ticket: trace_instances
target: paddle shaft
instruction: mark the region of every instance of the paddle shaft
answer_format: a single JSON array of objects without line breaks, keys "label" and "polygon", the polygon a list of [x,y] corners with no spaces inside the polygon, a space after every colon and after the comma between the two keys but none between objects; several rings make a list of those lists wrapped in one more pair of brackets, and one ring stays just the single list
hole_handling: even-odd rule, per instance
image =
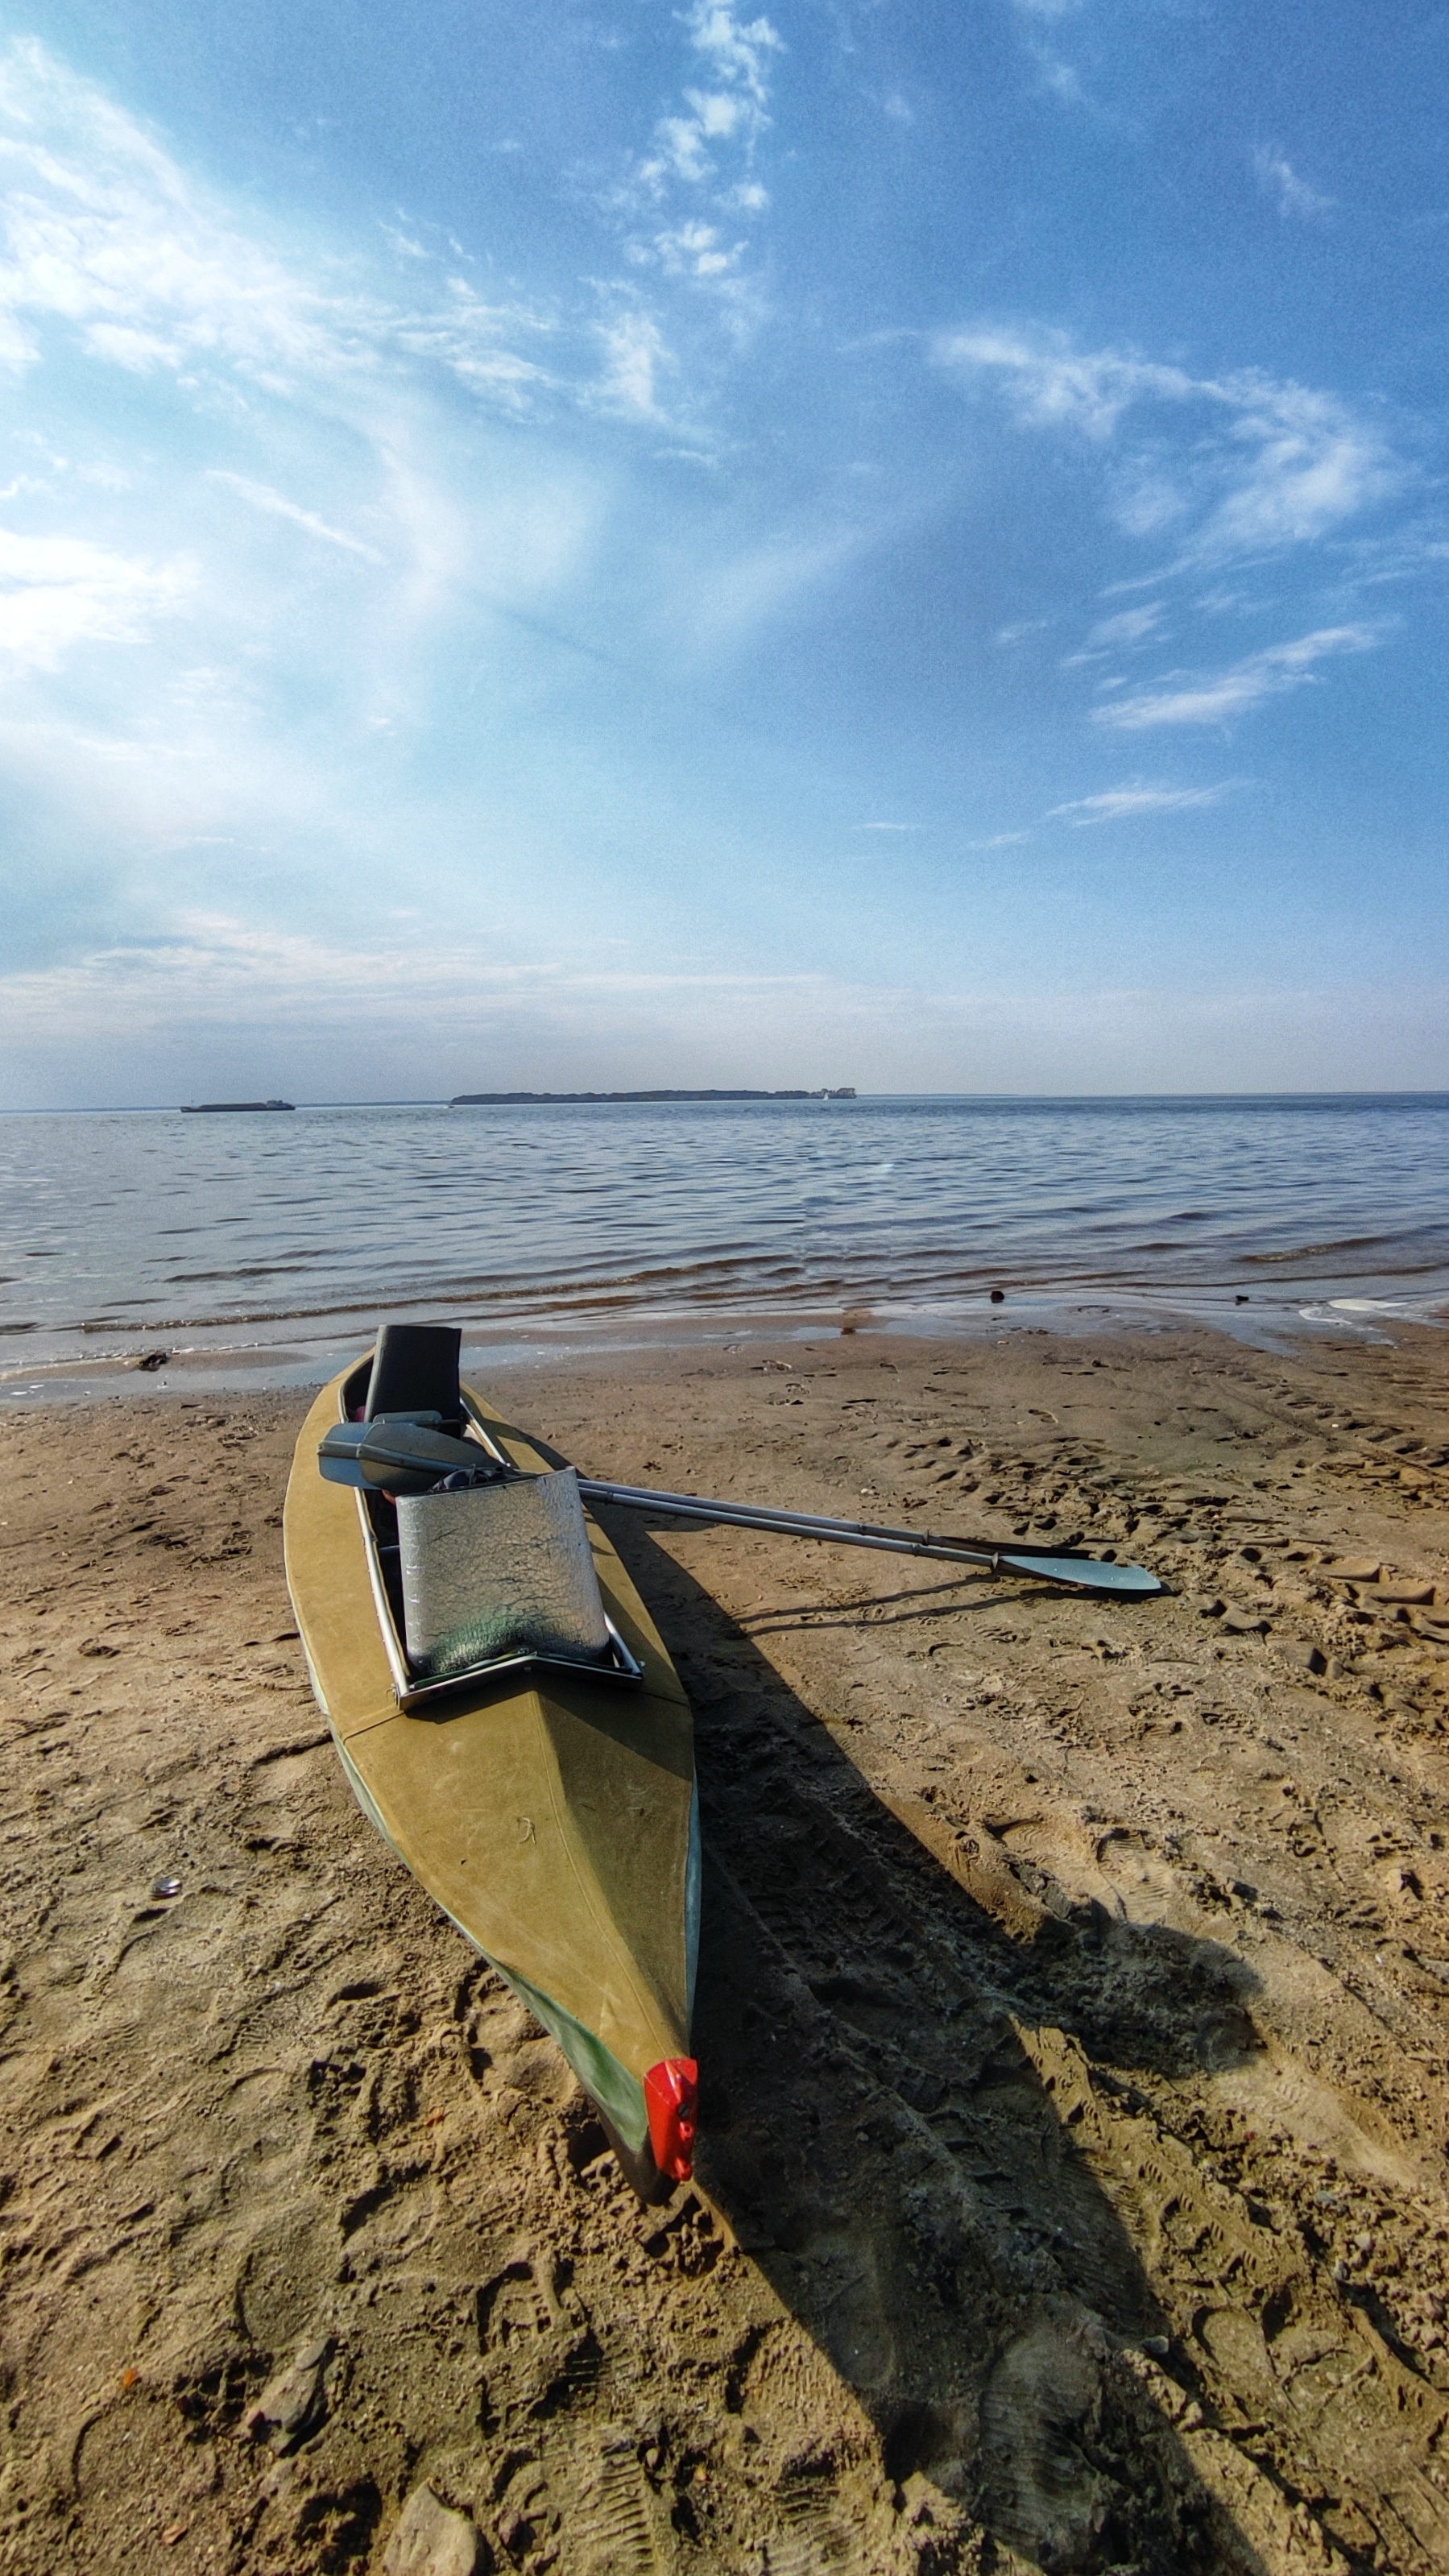
[{"label": "paddle shaft", "polygon": [[942,1534],[919,1534],[882,1525],[858,1523],[761,1506],[744,1505],[612,1484],[580,1477],[578,1486],[583,1500],[635,1509],[652,1509],[673,1515],[925,1558],[982,1567],[991,1571],[1020,1569],[1042,1579],[1081,1589],[1101,1589],[1100,1576],[1121,1576],[1129,1569],[1100,1565],[1047,1548],[967,1541]]}]

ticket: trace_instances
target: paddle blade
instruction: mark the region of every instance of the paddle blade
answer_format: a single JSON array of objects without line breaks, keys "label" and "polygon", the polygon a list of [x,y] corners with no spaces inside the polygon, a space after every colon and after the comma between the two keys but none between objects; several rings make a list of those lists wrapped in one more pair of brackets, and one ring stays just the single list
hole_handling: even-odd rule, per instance
[{"label": "paddle blade", "polygon": [[1164,1587],[1157,1577],[1141,1566],[1060,1555],[1037,1555],[1002,1549],[997,1560],[1003,1569],[1092,1592],[1130,1598],[1147,1598],[1161,1593]]},{"label": "paddle blade", "polygon": [[338,1424],[327,1432],[318,1450],[318,1467],[324,1480],[364,1489],[369,1481],[364,1471],[358,1454],[365,1431],[365,1424]]},{"label": "paddle blade", "polygon": [[360,1424],[338,1424],[327,1431],[318,1451],[318,1465],[325,1480],[409,1495],[431,1491],[448,1475],[461,1472],[476,1482],[491,1481],[500,1471],[478,1444],[456,1439],[434,1427],[438,1418],[379,1417]]}]

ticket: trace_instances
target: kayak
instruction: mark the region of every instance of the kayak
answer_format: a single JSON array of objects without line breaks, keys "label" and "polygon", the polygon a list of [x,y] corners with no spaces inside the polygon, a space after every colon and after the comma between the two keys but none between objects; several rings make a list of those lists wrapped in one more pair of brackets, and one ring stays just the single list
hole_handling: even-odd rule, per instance
[{"label": "kayak", "polygon": [[[457,1335],[440,1327],[389,1326],[370,1352],[321,1391],[298,1438],[283,1514],[287,1580],[314,1690],[358,1805],[416,1879],[554,2038],[597,2109],[620,2164],[642,2199],[665,2198],[692,2170],[697,2072],[689,2047],[699,1910],[699,1834],[691,1709],[659,1634],[612,1545],[578,1500],[573,1473],[457,1379]],[[581,1642],[518,1622],[504,1542],[512,1508],[530,1511],[530,1545],[564,1555],[573,1528],[596,1625]],[[384,1442],[392,1428],[463,1454],[477,1472],[394,1492],[337,1481],[321,1450],[343,1454],[370,1413]],[[436,1604],[463,1564],[467,1615],[440,1647]]]}]

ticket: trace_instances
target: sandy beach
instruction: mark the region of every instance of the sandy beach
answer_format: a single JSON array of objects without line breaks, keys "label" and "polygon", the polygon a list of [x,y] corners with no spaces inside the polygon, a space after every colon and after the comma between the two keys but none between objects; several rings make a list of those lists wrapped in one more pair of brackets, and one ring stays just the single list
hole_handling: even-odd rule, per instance
[{"label": "sandy beach", "polygon": [[4,1583],[3,2569],[41,2571],[381,2571],[405,2500],[422,2483],[478,2530],[477,2565],[585,2575],[1042,2570],[1431,2571],[1449,2565],[1449,2081],[1449,1341],[1411,1328],[1383,1344],[1318,1342],[1279,1358],[1189,1330],[1096,1341],[1026,1333],[970,1346],[857,1334],[508,1374],[508,1410],[596,1475],[936,1527],[1082,1536],[1155,1567],[1170,1596],[1126,1609],[923,1564],[616,1515],[610,1523],[694,1699],[706,1843],[700,2175],[660,2212],[637,2207],[562,2059],[363,1823],[308,1690],[281,1571],[280,1506],[303,1397],[157,1392],[0,1417]]}]

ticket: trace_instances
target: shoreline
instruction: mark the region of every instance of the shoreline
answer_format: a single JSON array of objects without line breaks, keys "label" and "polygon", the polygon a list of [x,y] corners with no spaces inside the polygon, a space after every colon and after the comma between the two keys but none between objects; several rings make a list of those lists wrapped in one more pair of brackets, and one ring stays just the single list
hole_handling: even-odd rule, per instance
[{"label": "shoreline", "polygon": [[[363,1822],[309,1692],[280,1568],[280,1501],[304,1400],[289,1389],[210,1395],[130,1383],[124,1400],[0,1413],[6,1597],[0,2088],[10,2137],[3,2317],[14,2404],[5,2564],[19,2576],[381,2564],[404,2494],[423,2479],[476,2523],[501,2567],[612,2568],[622,2512],[664,2576],[776,2556],[973,2576],[993,2553],[1120,2560],[1288,2575],[1370,2559],[1416,2576],[1449,2558],[1449,2189],[1449,1343],[1409,1326],[1390,1339],[1266,1353],[1203,1331],[926,1341],[863,1333],[516,1366],[506,1396],[517,1417],[591,1472],[722,1496],[1112,1545],[1163,1575],[1168,1594],[1133,1606],[636,1513],[607,1515],[694,1705],[707,1883],[695,2038],[703,2076],[700,2174],[661,2212],[637,2208],[562,2060]],[[274,2427],[280,2381],[307,2397],[291,2433]]]},{"label": "shoreline", "polygon": [[[463,1320],[465,1360],[476,1368],[506,1370],[640,1363],[660,1354],[720,1351],[779,1342],[809,1346],[834,1339],[873,1338],[909,1344],[939,1341],[969,1348],[1023,1335],[1076,1340],[1100,1335],[1118,1339],[1196,1331],[1214,1334],[1233,1344],[1286,1356],[1298,1349],[1383,1345],[1404,1330],[1449,1331],[1449,1296],[1385,1284],[1385,1295],[1281,1300],[1225,1289],[1192,1296],[1142,1289],[1114,1294],[1007,1288],[999,1306],[981,1296],[954,1310],[833,1301],[795,1310],[636,1309],[613,1324],[582,1326],[577,1315],[537,1316],[473,1330],[457,1300],[406,1299],[386,1311],[407,1312],[420,1303],[441,1319]],[[185,1383],[208,1395],[272,1389],[316,1389],[371,1340],[377,1322],[371,1306],[323,1335],[245,1342],[178,1342],[173,1349],[166,1326],[95,1328],[95,1341],[133,1335],[121,1348],[0,1364],[0,1412],[10,1405],[59,1400],[82,1402]],[[153,1372],[144,1363],[158,1349],[166,1356]]]}]

